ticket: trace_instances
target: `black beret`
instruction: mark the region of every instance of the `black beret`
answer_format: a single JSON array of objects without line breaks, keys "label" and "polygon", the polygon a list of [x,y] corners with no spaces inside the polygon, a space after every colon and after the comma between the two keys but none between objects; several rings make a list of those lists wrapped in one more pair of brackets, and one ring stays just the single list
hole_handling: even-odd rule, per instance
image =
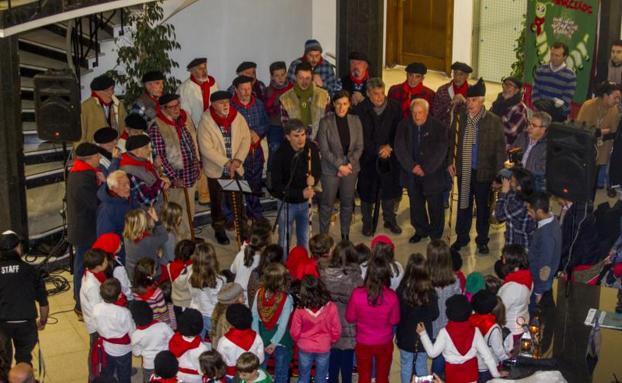
[{"label": "black beret", "polygon": [[91,82],[90,87],[92,91],[100,91],[105,90],[115,85],[115,81],[109,76],[104,74],[94,78]]},{"label": "black beret", "polygon": [[188,308],[182,314],[178,320],[178,324],[177,329],[181,335],[185,336],[192,337],[196,336],[200,334],[203,328],[203,318],[200,312],[196,309]]},{"label": "black beret", "polygon": [[172,101],[178,100],[180,97],[179,95],[171,93],[165,93],[167,94],[163,94],[159,99],[159,105],[162,106],[167,104]]},{"label": "black beret", "polygon": [[472,308],[465,295],[457,294],[447,299],[446,306],[446,314],[448,319],[455,322],[463,322],[468,320],[472,312]]},{"label": "black beret", "polygon": [[144,83],[152,81],[165,80],[165,78],[164,74],[160,71],[152,71],[145,73],[142,78],[142,83]]},{"label": "black beret", "polygon": [[284,70],[288,69],[286,67],[286,63],[283,61],[277,61],[270,64],[269,69],[271,75],[274,71],[281,69]]},{"label": "black beret", "polygon": [[493,293],[485,289],[476,293],[472,298],[472,305],[474,311],[480,314],[490,314],[493,310],[497,304],[497,296]]},{"label": "black beret", "polygon": [[97,130],[94,135],[94,142],[98,144],[104,144],[109,143],[113,141],[118,138],[118,132],[114,129],[109,127],[105,127]]},{"label": "black beret", "polygon": [[153,321],[153,312],[151,308],[147,302],[139,300],[134,300],[130,302],[129,308],[134,321],[137,326],[145,326]]},{"label": "black beret", "polygon": [[245,70],[252,68],[256,68],[257,66],[257,64],[253,62],[245,61],[240,64],[239,65],[236,70],[236,73],[239,73]]},{"label": "black beret", "polygon": [[482,78],[480,78],[477,82],[476,84],[470,85],[469,86],[467,92],[467,97],[481,97],[485,96],[486,92],[486,87],[484,82]]},{"label": "black beret", "polygon": [[151,140],[150,140],[149,136],[148,136],[144,134],[139,134],[137,135],[128,137],[127,141],[125,146],[127,151],[130,151],[141,148],[149,144],[150,144]]},{"label": "black beret", "polygon": [[232,96],[231,95],[228,91],[220,90],[211,94],[210,98],[210,102],[214,102],[222,100],[230,100]]},{"label": "black beret", "polygon": [[189,62],[186,68],[189,70],[199,65],[208,63],[207,62],[207,58],[203,57],[199,58],[197,58],[193,59],[190,63]]},{"label": "black beret", "polygon": [[127,115],[125,119],[126,128],[127,127],[133,129],[146,131],[148,127],[147,128],[147,123],[145,119],[138,114],[136,113],[132,113],[128,115]]},{"label": "black beret", "polygon": [[472,73],[473,69],[468,65],[465,63],[459,62],[455,62],[451,65],[451,69],[453,70],[457,70],[461,71],[465,73]]},{"label": "black beret", "polygon": [[19,245],[20,241],[18,236],[14,231],[8,230],[3,232],[0,236],[0,251],[9,251],[15,249]]},{"label": "black beret", "polygon": [[351,51],[348,57],[349,60],[360,60],[369,63],[369,61],[367,56],[365,53],[357,51],[353,51],[352,53]]},{"label": "black beret", "polygon": [[80,144],[79,144],[75,150],[75,152],[76,156],[81,157],[85,157],[94,155],[100,153],[99,148],[97,145],[91,143],[85,142]]},{"label": "black beret", "polygon": [[241,330],[247,329],[251,328],[252,320],[252,314],[249,308],[242,304],[237,303],[230,305],[227,309],[226,314],[226,318],[229,323],[235,328]]},{"label": "black beret", "polygon": [[233,84],[236,88],[241,84],[247,83],[251,83],[255,80],[253,78],[248,76],[240,75],[233,80]]},{"label": "black beret", "polygon": [[413,73],[425,75],[427,72],[427,68],[425,64],[416,62],[415,62],[408,64],[406,67],[406,72],[411,74]]},{"label": "black beret", "polygon": [[514,84],[514,86],[520,89],[521,87],[522,89],[523,84],[522,80],[515,76],[507,76],[509,77],[505,77],[502,81],[503,83],[507,81],[508,81]]},{"label": "black beret", "polygon": [[165,379],[171,379],[176,377],[178,370],[179,366],[178,361],[174,354],[167,350],[163,350],[156,354],[154,361],[154,373],[157,377]]}]

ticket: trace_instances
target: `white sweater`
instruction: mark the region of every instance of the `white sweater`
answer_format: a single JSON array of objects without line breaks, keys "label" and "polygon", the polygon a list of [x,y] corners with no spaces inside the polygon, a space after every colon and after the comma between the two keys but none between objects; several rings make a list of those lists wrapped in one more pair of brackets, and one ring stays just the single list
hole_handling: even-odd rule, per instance
[{"label": "white sweater", "polygon": [[93,316],[93,310],[94,306],[102,301],[100,294],[100,287],[101,283],[99,281],[90,271],[86,271],[82,278],[82,282],[79,294],[80,301],[83,318],[88,334],[96,333],[95,320]]},{"label": "white sweater", "polygon": [[254,256],[253,261],[250,267],[244,266],[244,251],[247,245],[248,244],[243,244],[240,250],[237,254],[235,258],[230,267],[230,270],[235,276],[234,282],[239,284],[244,290],[244,294],[245,304],[248,304],[247,295],[247,289],[251,273],[258,266],[260,258],[260,254],[256,253]]},{"label": "white sweater", "polygon": [[445,328],[442,328],[439,332],[435,342],[433,345],[426,331],[420,334],[421,342],[429,357],[434,358],[441,354],[449,364],[462,364],[470,359],[475,358],[478,354],[481,355],[488,369],[494,378],[500,376],[495,360],[487,346],[479,330],[475,327],[475,333],[471,347],[465,354],[461,354],[456,348]]},{"label": "white sweater", "polygon": [[[110,303],[102,302],[96,305],[93,309],[93,315],[95,319],[95,324],[98,334],[102,337],[111,339],[116,338],[121,338],[134,332],[135,326],[130,312],[127,308]],[[132,352],[131,344],[115,344],[104,341],[103,345],[106,353],[114,357],[120,357]]]},{"label": "white sweater", "polygon": [[[498,324],[494,324],[484,336],[484,341],[490,350],[496,365],[509,358],[508,350],[512,350],[512,336],[507,337],[510,344],[505,345],[501,328]],[[484,371],[488,370],[485,362],[482,356],[478,353],[477,357],[478,359],[478,367],[479,371]]]},{"label": "white sweater", "polygon": [[161,351],[168,350],[168,346],[170,339],[173,335],[173,331],[166,323],[158,322],[145,329],[136,329],[131,335],[132,353],[136,356],[142,356],[143,363],[142,366],[145,369],[153,369],[155,356]]},{"label": "white sweater", "polygon": [[225,336],[222,336],[219,341],[217,346],[217,350],[221,355],[225,363],[229,367],[235,367],[237,360],[242,353],[246,352],[250,352],[256,355],[259,359],[260,363],[263,363],[264,359],[264,344],[259,334],[256,334],[255,338],[249,350],[243,349],[234,343]]},{"label": "white sweater", "polygon": [[[178,372],[177,377],[179,381],[186,383],[202,383],[202,376],[199,361],[199,357],[203,352],[212,350],[208,344],[201,342],[198,347],[187,351],[178,358],[179,368],[185,368],[193,370],[197,370],[198,374],[191,374],[180,372]],[[189,338],[183,337],[189,341],[193,338]]]},{"label": "white sweater", "polygon": [[[218,294],[220,290],[226,282],[225,278],[221,276],[216,276],[216,288],[195,288],[191,286],[188,278],[189,289],[191,296],[191,300],[190,307],[199,311],[204,316],[211,317],[216,304],[218,303]],[[192,272],[192,266],[188,266],[189,276]]]},{"label": "white sweater", "polygon": [[115,262],[116,264],[113,270],[113,277],[120,281],[122,294],[123,293],[126,297],[129,302],[134,299],[133,296],[131,283],[124,265],[117,259]]},{"label": "white sweater", "polygon": [[506,327],[511,330],[514,335],[523,334],[523,328],[517,323],[517,319],[522,316],[525,320],[525,323],[529,323],[529,312],[528,308],[530,300],[531,291],[533,290],[533,283],[531,289],[529,289],[523,284],[515,282],[507,282],[502,285],[497,294],[503,302],[506,310]]},{"label": "white sweater", "polygon": [[[203,99],[201,87],[189,78],[188,78],[179,86],[178,91],[180,98],[181,108],[188,112],[192,119],[194,124],[198,127],[200,122],[201,117],[204,111],[203,108]],[[210,94],[212,94],[218,90],[218,84],[215,82],[210,88]]]}]

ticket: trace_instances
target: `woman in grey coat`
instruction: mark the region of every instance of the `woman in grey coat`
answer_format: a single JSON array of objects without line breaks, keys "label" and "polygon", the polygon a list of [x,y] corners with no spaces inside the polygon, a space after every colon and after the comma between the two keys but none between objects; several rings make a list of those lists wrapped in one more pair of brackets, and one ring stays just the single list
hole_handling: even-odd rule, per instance
[{"label": "woman in grey coat", "polygon": [[[347,322],[345,318],[345,313],[352,291],[363,284],[360,267],[357,262],[357,253],[351,241],[341,241],[333,250],[330,258],[327,263],[320,262],[318,266],[320,277],[330,293],[332,301],[336,304],[339,314],[342,330],[340,338],[331,348],[329,372],[329,382],[351,383],[356,332],[355,324]],[[341,380],[338,379],[341,371]]]},{"label": "woman in grey coat", "polygon": [[319,217],[321,233],[328,233],[331,215],[337,194],[339,193],[340,203],[340,222],[342,239],[348,239],[354,204],[354,195],[357,178],[360,168],[359,160],[364,149],[362,124],[357,116],[348,114],[350,107],[350,94],[346,91],[340,91],[334,95],[333,104],[335,112],[327,114],[320,122],[316,139],[319,145],[322,171],[321,182],[323,191],[320,203],[320,212]]}]

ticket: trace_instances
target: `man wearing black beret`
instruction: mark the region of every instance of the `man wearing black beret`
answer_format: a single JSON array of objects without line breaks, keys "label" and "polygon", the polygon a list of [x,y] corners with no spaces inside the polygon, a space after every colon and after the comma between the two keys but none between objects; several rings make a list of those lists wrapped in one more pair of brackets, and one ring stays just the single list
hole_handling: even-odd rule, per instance
[{"label": "man wearing black beret", "polygon": [[366,98],[367,82],[369,75],[368,71],[369,61],[367,55],[361,52],[354,51],[349,54],[350,71],[348,75],[346,75],[341,78],[342,88],[350,92],[352,105],[355,106],[361,102]]},{"label": "man wearing black beret", "polygon": [[522,82],[518,77],[511,76],[502,79],[502,92],[498,94],[497,99],[492,103],[491,111],[501,118],[504,126],[504,130],[506,141],[506,147],[510,147],[521,132],[527,128],[528,122],[527,107],[523,101]]},{"label": "man wearing black beret", "polygon": [[[261,100],[265,100],[266,91],[266,87],[264,83],[257,78],[256,70],[257,66],[256,62],[245,61],[240,63],[236,69],[236,74],[239,76],[245,76],[249,77],[253,79],[252,86],[252,93],[257,99]],[[227,90],[233,95],[235,92],[235,86],[232,82],[232,84]]]},{"label": "man wearing black beret", "polygon": [[407,65],[405,69],[406,73],[406,80],[401,84],[396,84],[389,89],[388,97],[395,100],[399,103],[404,117],[407,118],[411,116],[411,103],[413,99],[421,98],[426,100],[430,106],[433,104],[435,96],[435,92],[423,84],[424,77],[427,72],[426,64],[414,62]]},{"label": "man wearing black beret", "polygon": [[90,97],[81,104],[81,125],[82,133],[80,141],[74,145],[74,147],[81,142],[93,142],[93,135],[99,129],[106,126],[112,128],[120,135],[125,131],[125,123],[126,111],[125,107],[114,94],[115,81],[109,76],[104,74],[93,79],[90,86],[92,92]]},{"label": "man wearing black beret", "polygon": [[135,113],[130,113],[125,120],[126,128],[124,133],[120,135],[118,141],[117,146],[122,153],[126,151],[125,145],[127,140],[130,136],[139,135],[146,135],[147,127],[148,129],[147,123],[139,114]]},{"label": "man wearing black beret", "polygon": [[144,87],[144,93],[136,99],[132,105],[130,113],[136,113],[142,117],[150,127],[156,117],[156,113],[159,108],[158,98],[163,94],[165,77],[163,73],[159,71],[151,71],[144,74],[142,78],[142,82]]},{"label": "man wearing black beret", "polygon": [[448,129],[456,113],[463,112],[465,107],[468,87],[469,87],[467,80],[473,69],[468,65],[461,62],[456,62],[451,65],[452,73],[452,80],[448,83],[443,85],[438,88],[436,94],[432,107],[432,116],[442,122]]},{"label": "man wearing black beret", "polygon": [[119,158],[121,153],[117,146],[118,132],[111,128],[105,127],[96,131],[94,135],[94,142],[100,149],[101,159],[100,157],[99,167],[106,177],[111,172],[118,168],[118,163],[117,159]]},{"label": "man wearing black beret", "polygon": [[164,94],[159,99],[160,108],[157,112],[155,120],[148,130],[155,152],[160,159],[164,173],[171,182],[171,188],[168,194],[169,201],[175,202],[183,208],[186,219],[182,220],[179,237],[185,239],[194,238],[188,216],[193,217],[195,212],[194,199],[196,185],[200,172],[200,161],[196,143],[196,130],[193,121],[181,107],[179,96],[175,94]]},{"label": "man wearing black beret", "polygon": [[75,254],[74,258],[73,279],[75,306],[76,313],[81,315],[79,297],[79,292],[84,271],[83,258],[84,254],[91,246],[96,238],[96,213],[98,205],[97,191],[100,185],[106,181],[103,174],[98,168],[100,157],[100,148],[93,143],[80,143],[74,151],[75,159],[67,178],[66,194],[67,204],[67,240],[74,248]]}]

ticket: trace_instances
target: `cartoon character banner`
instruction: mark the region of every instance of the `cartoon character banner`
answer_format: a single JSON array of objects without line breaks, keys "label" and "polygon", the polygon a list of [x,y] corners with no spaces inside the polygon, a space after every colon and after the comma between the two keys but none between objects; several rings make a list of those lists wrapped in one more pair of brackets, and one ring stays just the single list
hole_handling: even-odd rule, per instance
[{"label": "cartoon character banner", "polygon": [[596,38],[598,18],[598,0],[529,0],[527,15],[527,34],[525,48],[525,70],[524,79],[526,83],[532,85],[535,71],[538,66],[549,62],[550,56],[550,46],[557,41],[565,43],[569,48],[569,55],[566,61],[567,66],[576,72],[577,84],[574,100],[575,103],[582,103],[587,97],[589,86],[592,64],[592,59]]}]

